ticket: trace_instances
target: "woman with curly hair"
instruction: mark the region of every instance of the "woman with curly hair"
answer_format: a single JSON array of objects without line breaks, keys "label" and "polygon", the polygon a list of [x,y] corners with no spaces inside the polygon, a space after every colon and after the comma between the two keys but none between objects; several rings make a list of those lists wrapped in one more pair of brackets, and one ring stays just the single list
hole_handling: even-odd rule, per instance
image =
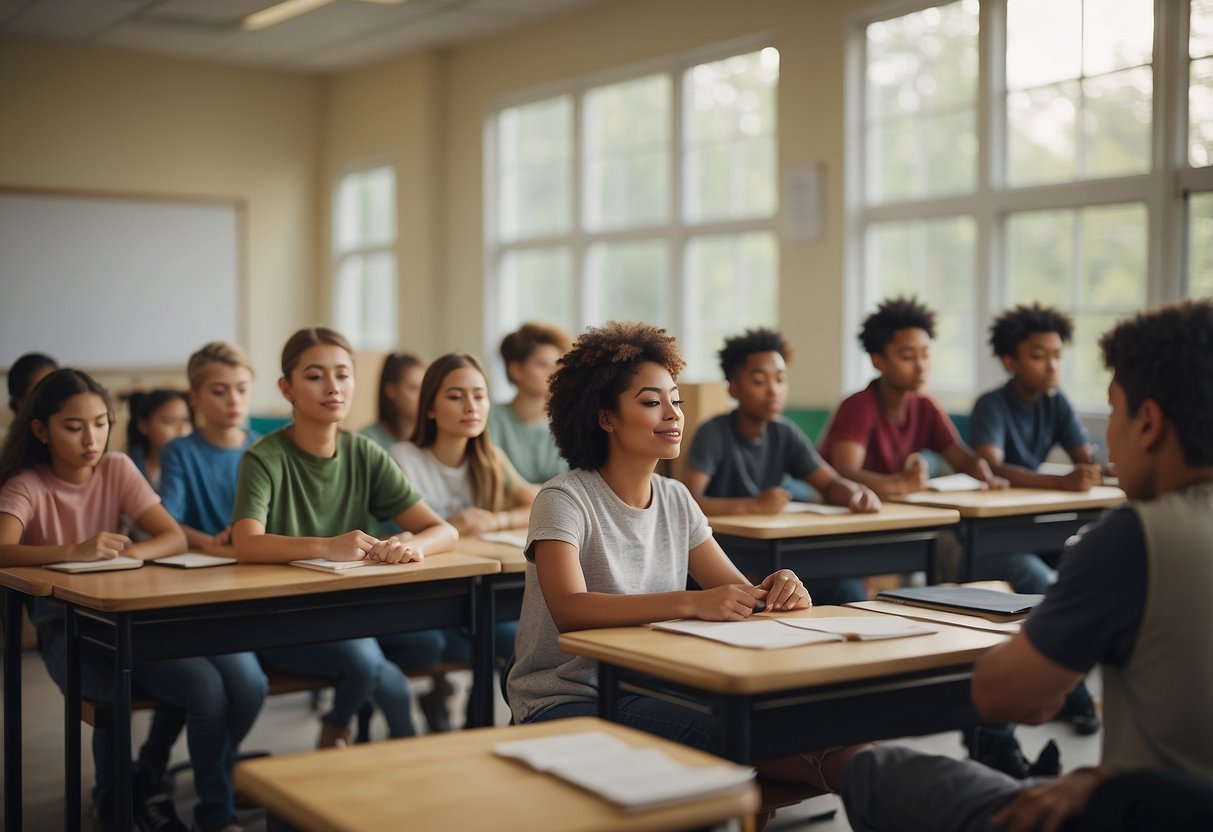
[{"label": "woman with curly hair", "polygon": [[[514,719],[522,723],[597,714],[597,675],[595,662],[558,651],[558,633],[589,628],[636,625],[677,618],[736,621],[749,617],[760,602],[775,611],[805,608],[812,604],[806,588],[791,570],[776,571],[757,586],[751,585],[716,544],[705,516],[682,483],[654,474],[658,461],[679,455],[682,421],[676,377],[685,364],[670,334],[646,323],[611,323],[585,332],[561,360],[552,380],[549,407],[553,435],[571,470],[548,481],[534,502],[525,550],[528,565],[515,662],[507,683]],[[617,702],[620,722],[706,750],[713,746],[711,716],[648,697],[627,694]],[[833,790],[852,749],[835,749],[763,763],[763,773]],[[687,591],[688,575],[703,589]]]}]

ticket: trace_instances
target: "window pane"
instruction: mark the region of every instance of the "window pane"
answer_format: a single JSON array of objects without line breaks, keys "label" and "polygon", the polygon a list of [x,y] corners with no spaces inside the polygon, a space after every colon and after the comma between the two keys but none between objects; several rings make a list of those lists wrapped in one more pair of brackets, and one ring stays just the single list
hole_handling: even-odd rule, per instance
[{"label": "window pane", "polygon": [[1137,0],[1013,0],[1007,6],[1007,177],[1011,185],[1029,185],[1126,175],[1149,171],[1151,158],[1153,4]]},{"label": "window pane", "polygon": [[1191,0],[1191,4],[1189,28],[1189,54],[1191,58],[1197,58],[1213,55],[1213,0]]},{"label": "window pane", "polygon": [[665,299],[669,264],[666,244],[659,240],[615,243],[597,243],[588,248],[586,265],[588,305],[590,323],[598,325],[611,320],[643,321],[664,326],[667,322]]},{"label": "window pane", "polygon": [[1081,0],[1009,0],[1007,7],[1006,79],[1008,89],[1015,90],[1044,86],[1079,77],[1082,70],[1082,51],[1076,46],[1082,43],[1083,11]]},{"label": "window pane", "polygon": [[573,276],[572,259],[568,249],[561,247],[507,251],[502,257],[500,269],[501,281],[497,299],[499,308],[498,319],[501,333],[512,331],[526,321],[546,321],[558,324],[570,332],[576,330],[573,312]]},{"label": "window pane", "polygon": [[876,203],[908,198],[971,191],[976,181],[976,105],[978,4],[972,0],[958,2],[871,24],[866,29],[865,117],[867,130],[866,194],[869,202]]},{"label": "window pane", "polygon": [[884,298],[900,295],[915,295],[937,311],[936,338],[932,346],[932,375],[929,388],[941,392],[968,392],[973,388],[976,376],[973,346],[976,337],[974,317],[976,261],[975,247],[976,225],[970,216],[938,219],[888,222],[869,226],[865,238],[865,304],[869,312]]},{"label": "window pane", "polygon": [[1195,167],[1213,165],[1213,58],[1205,58],[1191,62],[1190,73],[1189,102],[1189,163]]},{"label": "window pane", "polygon": [[684,289],[684,318],[686,323],[680,345],[688,364],[684,377],[691,381],[720,378],[717,354],[725,338],[748,328],[763,326],[772,327],[778,323],[778,246],[774,233],[755,233],[698,237],[689,241],[686,250],[686,279]]},{"label": "window pane", "polygon": [[1075,321],[1074,339],[1069,351],[1065,386],[1072,400],[1095,406],[1104,401],[1108,378],[1098,347],[1098,336],[1120,318],[1147,305],[1147,213],[1144,204],[1130,204],[1087,208],[1025,212],[1011,215],[1006,223],[1007,303],[1013,304],[1038,302],[1057,307],[1071,314]]},{"label": "window pane", "polygon": [[505,240],[565,233],[569,229],[571,204],[569,179],[571,162],[572,127],[572,100],[568,95],[503,110],[498,117],[498,236]]},{"label": "window pane", "polygon": [[396,266],[394,253],[389,252],[377,252],[372,254],[348,256],[339,263],[334,308],[335,327],[348,337],[357,349],[389,350],[394,348],[397,340]]},{"label": "window pane", "polygon": [[776,211],[776,94],[779,70],[779,52],[770,46],[760,51],[694,67],[684,75],[684,194],[686,219],[691,222],[770,216]]},{"label": "window pane", "polygon": [[650,225],[666,221],[669,215],[669,138],[671,85],[669,75],[660,74],[593,89],[585,95],[585,218],[587,227],[594,230],[615,229]]},{"label": "window pane", "polygon": [[339,252],[361,247],[390,244],[395,238],[395,168],[386,166],[347,175],[340,180],[335,207],[335,249]]},{"label": "window pane", "polygon": [[1188,262],[1189,266],[1188,293],[1189,297],[1213,297],[1213,193],[1201,193],[1188,196]]}]

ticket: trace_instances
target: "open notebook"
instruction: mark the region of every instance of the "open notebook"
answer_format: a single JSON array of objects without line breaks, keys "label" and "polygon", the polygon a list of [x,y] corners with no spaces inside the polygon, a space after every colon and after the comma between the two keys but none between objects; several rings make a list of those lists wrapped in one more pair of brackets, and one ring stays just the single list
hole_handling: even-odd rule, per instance
[{"label": "open notebook", "polygon": [[188,552],[181,554],[159,558],[150,562],[159,565],[186,569],[201,568],[224,565],[235,564],[238,560],[233,557],[214,556],[202,553]]},{"label": "open notebook", "polygon": [[338,573],[374,564],[379,566],[384,564],[374,561],[367,561],[362,559],[346,561],[339,561],[320,558],[290,561],[291,565],[302,567],[325,572]]},{"label": "open notebook", "polygon": [[45,564],[44,568],[67,573],[77,573],[115,571],[137,569],[143,567],[144,561],[139,559],[121,556],[110,559],[91,561],[74,562],[74,561]]},{"label": "open notebook", "polygon": [[703,767],[691,767],[674,760],[659,749],[634,747],[604,732],[591,731],[580,733],[500,743],[493,747],[495,754],[521,761],[535,770],[553,775],[601,797],[629,811],[649,810],[735,792],[748,787],[753,781],[754,769],[729,763]]},{"label": "open notebook", "polygon": [[796,501],[792,501],[785,504],[781,510],[784,513],[792,514],[803,513],[822,515],[842,515],[851,513],[849,507],[829,505],[818,503],[812,503]]},{"label": "open notebook", "polygon": [[774,649],[819,643],[875,640],[931,634],[937,631],[932,628],[891,616],[855,616],[823,618],[766,618],[735,622],[718,622],[695,620],[678,620],[654,623],[650,626],[654,629],[692,635],[740,647],[763,649]]}]

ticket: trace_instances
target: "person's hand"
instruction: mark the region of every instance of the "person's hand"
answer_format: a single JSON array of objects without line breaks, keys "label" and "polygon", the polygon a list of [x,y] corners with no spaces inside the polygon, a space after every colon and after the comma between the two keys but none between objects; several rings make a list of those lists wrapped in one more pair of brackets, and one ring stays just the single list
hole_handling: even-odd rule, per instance
[{"label": "person's hand", "polygon": [[928,467],[925,459],[921,454],[915,453],[907,457],[903,471],[899,476],[902,493],[913,493],[925,490],[928,477]]},{"label": "person's hand", "polygon": [[977,458],[976,462],[977,478],[985,484],[982,490],[1001,490],[1009,488],[1010,484],[1008,480],[999,476],[994,475],[987,461],[981,458]]},{"label": "person's hand", "polygon": [[879,498],[869,487],[859,485],[852,493],[848,503],[848,507],[852,513],[871,513],[878,512],[881,507],[881,502]]},{"label": "person's hand", "polygon": [[1077,815],[1084,809],[1096,787],[1108,776],[1105,770],[1098,768],[1083,768],[1025,789],[1006,807],[989,819],[992,828],[1015,832],[1058,832],[1067,818]]},{"label": "person's hand", "polygon": [[1092,487],[1102,484],[1102,472],[1099,465],[1080,463],[1070,472],[1060,478],[1062,488],[1066,490],[1079,491],[1089,491]]},{"label": "person's hand", "polygon": [[360,530],[355,530],[329,539],[331,546],[324,556],[327,559],[339,561],[349,561],[363,559],[380,540]]},{"label": "person's hand", "polygon": [[367,561],[376,561],[384,563],[395,563],[418,562],[424,559],[424,554],[419,548],[409,545],[395,537],[390,537],[375,544],[366,555]]},{"label": "person's hand", "polygon": [[461,536],[474,536],[493,531],[497,529],[497,521],[494,512],[475,507],[468,507],[457,512],[447,519],[455,528]]},{"label": "person's hand", "polygon": [[229,525],[213,536],[215,537],[214,544],[223,546],[232,544],[231,535],[231,526]]},{"label": "person's hand", "polygon": [[764,490],[752,498],[755,514],[775,514],[780,512],[791,499],[791,493],[785,489],[775,486]]},{"label": "person's hand", "polygon": [[692,618],[711,621],[740,621],[752,615],[757,602],[766,600],[767,592],[763,589],[736,584],[727,584],[710,589],[692,592]]},{"label": "person's hand", "polygon": [[812,602],[810,595],[807,589],[794,572],[788,569],[782,569],[770,575],[759,585],[759,589],[766,591],[766,609],[770,611],[787,611],[810,607]]},{"label": "person's hand", "polygon": [[111,532],[102,532],[87,540],[73,545],[69,550],[71,561],[92,561],[112,559],[122,554],[132,543],[131,539],[125,535]]}]

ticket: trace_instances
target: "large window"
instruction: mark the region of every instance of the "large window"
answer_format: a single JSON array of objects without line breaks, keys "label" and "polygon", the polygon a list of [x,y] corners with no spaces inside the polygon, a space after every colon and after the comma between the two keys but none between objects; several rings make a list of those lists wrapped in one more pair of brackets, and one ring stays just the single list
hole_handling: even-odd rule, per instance
[{"label": "large window", "polygon": [[334,257],[333,308],[334,325],[359,349],[392,350],[397,340],[395,171],[390,165],[352,172],[342,177],[336,188],[333,216],[333,253]]},{"label": "large window", "polygon": [[[1213,291],[1213,176],[1208,168],[1213,158],[1213,0],[958,0],[879,19],[860,19],[854,42],[863,76],[855,106],[863,133],[860,153],[848,161],[856,188],[851,197],[851,315],[857,322],[887,296],[915,293],[940,313],[931,387],[960,409],[1004,376],[986,344],[989,321],[1008,305],[1040,301],[1071,313],[1076,325],[1063,383],[1082,409],[1102,410],[1107,380],[1096,341],[1117,319],[1152,303]],[[1186,88],[1188,107],[1171,107],[1172,91]],[[1160,62],[1154,52],[1161,48],[1190,59]],[[855,361],[849,384],[860,383],[867,367]]]},{"label": "large window", "polygon": [[643,320],[666,327],[679,336],[691,379],[718,377],[715,356],[724,335],[745,327],[776,324],[778,283],[776,131],[777,50],[757,47],[751,51],[718,58],[686,57],[607,79],[567,84],[564,89],[506,104],[489,119],[490,194],[487,226],[489,344],[527,319],[553,321],[574,332],[610,320]]}]

